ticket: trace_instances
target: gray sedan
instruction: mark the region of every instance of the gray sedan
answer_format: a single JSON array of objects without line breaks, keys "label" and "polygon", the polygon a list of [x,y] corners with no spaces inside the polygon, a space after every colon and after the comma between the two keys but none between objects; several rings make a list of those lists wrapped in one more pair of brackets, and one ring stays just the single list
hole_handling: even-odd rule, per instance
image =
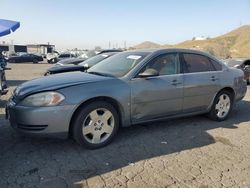
[{"label": "gray sedan", "polygon": [[23,133],[37,135],[54,135],[67,138],[70,134],[79,144],[92,149],[101,147],[111,142],[120,127],[166,119],[199,114],[207,114],[212,119],[218,121],[224,121],[229,115],[234,103],[240,100],[245,96],[246,90],[246,83],[243,78],[243,72],[238,69],[228,67],[213,57],[205,53],[193,50],[179,49],[159,49],[155,50],[145,50],[121,52],[103,61],[89,69],[87,73],[71,73],[40,78],[26,82],[17,87],[7,105],[6,112],[12,127],[18,131]]}]

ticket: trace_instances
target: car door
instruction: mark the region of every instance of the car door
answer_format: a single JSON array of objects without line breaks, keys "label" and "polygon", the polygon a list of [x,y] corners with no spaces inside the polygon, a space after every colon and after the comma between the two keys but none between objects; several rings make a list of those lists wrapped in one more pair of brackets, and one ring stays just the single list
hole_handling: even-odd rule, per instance
[{"label": "car door", "polygon": [[[183,74],[180,74],[180,68],[179,55],[176,53],[167,53],[159,56],[153,59],[149,62],[142,68],[137,76],[131,80],[131,111],[132,123],[136,123],[165,117],[167,116],[181,113],[182,109],[183,91]],[[158,71],[159,75],[154,77],[140,78],[138,75],[147,69],[153,69]]]},{"label": "car door", "polygon": [[25,54],[21,55],[21,56],[20,60],[21,58],[20,62],[30,62],[30,59],[29,54]]},{"label": "car door", "polygon": [[36,57],[36,56],[32,54],[28,54],[28,62],[33,62],[33,61]]},{"label": "car door", "polygon": [[184,83],[183,96],[184,94],[183,105],[183,112],[186,113],[193,112],[202,111],[206,110],[211,103],[219,87],[219,81],[220,76],[216,70],[214,66],[208,57],[198,54],[188,53],[184,53],[180,55],[181,62],[184,66],[184,78],[183,76]]}]

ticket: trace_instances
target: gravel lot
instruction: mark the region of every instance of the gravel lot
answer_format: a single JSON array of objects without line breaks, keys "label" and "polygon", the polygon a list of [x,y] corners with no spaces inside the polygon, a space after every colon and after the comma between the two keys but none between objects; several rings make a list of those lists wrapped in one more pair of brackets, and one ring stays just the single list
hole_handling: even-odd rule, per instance
[{"label": "gravel lot", "polygon": [[53,188],[76,187],[144,187],[203,187],[250,187],[250,114],[250,89],[244,100],[236,104],[229,119],[224,122],[214,122],[203,116],[199,116],[168,121],[146,125],[140,125],[121,129],[113,143],[106,147],[96,150],[87,150],[79,146],[71,140],[48,139],[24,137],[15,133],[4,118],[4,106],[13,89],[22,82],[40,76],[50,65],[44,63],[40,64],[10,64],[11,70],[6,72],[10,90],[6,96],[1,97],[0,110],[0,187],[49,187]]}]

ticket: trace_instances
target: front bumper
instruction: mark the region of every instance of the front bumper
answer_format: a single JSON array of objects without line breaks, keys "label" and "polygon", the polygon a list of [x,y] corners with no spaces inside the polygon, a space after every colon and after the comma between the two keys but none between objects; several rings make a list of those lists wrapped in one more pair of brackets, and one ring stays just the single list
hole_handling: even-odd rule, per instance
[{"label": "front bumper", "polygon": [[31,135],[55,137],[67,138],[69,129],[70,122],[74,109],[74,105],[69,105],[50,107],[29,107],[19,106],[14,103],[11,99],[7,104],[6,109],[6,116],[9,120],[12,127],[17,131],[26,134]]}]

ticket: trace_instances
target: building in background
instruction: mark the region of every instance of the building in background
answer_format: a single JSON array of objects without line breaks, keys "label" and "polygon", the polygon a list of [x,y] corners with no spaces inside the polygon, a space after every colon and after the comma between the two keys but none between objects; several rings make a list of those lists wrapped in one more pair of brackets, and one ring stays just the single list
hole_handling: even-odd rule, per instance
[{"label": "building in background", "polygon": [[30,53],[34,53],[43,54],[52,53],[55,49],[55,45],[45,44],[31,44],[27,45],[27,52]]},{"label": "building in background", "polygon": [[32,53],[44,54],[45,56],[48,53],[52,53],[55,49],[55,45],[45,44],[34,44],[22,45],[4,44],[0,44],[0,53],[2,53],[2,51],[7,51],[9,53],[23,52]]}]

